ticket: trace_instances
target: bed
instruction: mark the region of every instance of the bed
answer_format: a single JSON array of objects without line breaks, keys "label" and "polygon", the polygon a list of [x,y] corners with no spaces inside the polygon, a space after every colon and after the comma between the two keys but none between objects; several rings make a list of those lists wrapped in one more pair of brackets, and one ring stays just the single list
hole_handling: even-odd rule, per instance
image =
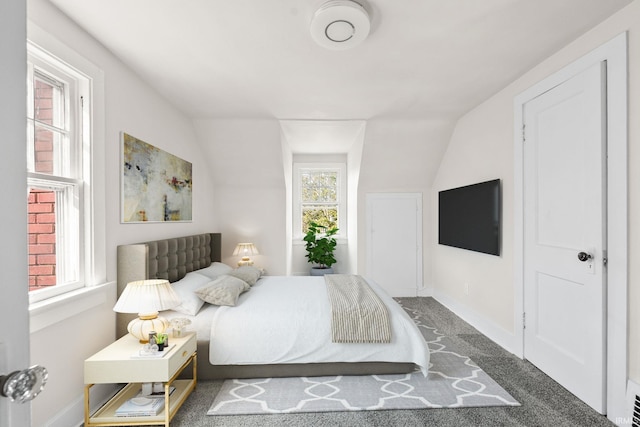
[{"label": "bed", "polygon": [[[217,278],[225,277],[234,268],[221,263],[221,235],[217,232],[118,246],[118,297],[129,281],[158,278],[169,280],[184,301],[178,311],[165,311],[162,315],[170,319],[178,317],[191,319],[189,330],[196,331],[198,347],[198,379],[381,374],[394,374],[421,371],[426,375],[429,363],[429,353],[419,330],[402,308],[373,282],[367,281],[388,310],[390,319],[391,343],[337,343],[331,341],[330,310],[324,278],[308,276],[261,276],[238,296],[235,306],[219,306],[202,302],[201,307],[194,307],[198,300],[192,296],[193,290]],[[127,334],[126,326],[133,316],[117,313],[117,336]]]}]

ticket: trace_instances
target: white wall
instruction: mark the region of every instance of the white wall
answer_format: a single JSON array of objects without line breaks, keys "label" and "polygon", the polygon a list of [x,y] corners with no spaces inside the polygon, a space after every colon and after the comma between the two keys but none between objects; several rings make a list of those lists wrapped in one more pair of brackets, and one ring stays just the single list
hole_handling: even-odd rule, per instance
[{"label": "white wall", "polygon": [[[509,103],[510,108],[495,115],[493,99],[484,103],[458,121],[430,194],[433,207],[431,211],[434,219],[429,226],[435,237],[432,242],[433,281],[435,295],[443,293],[448,297],[468,306],[480,315],[491,318],[495,323],[509,332],[513,332],[513,285],[512,256],[513,226],[512,210],[513,202],[513,156],[512,125],[513,119],[511,94],[500,100]],[[489,180],[502,178],[502,204],[503,208],[502,229],[502,253],[499,257],[443,246],[437,244],[437,191]],[[465,295],[465,284],[469,285],[469,292]]]},{"label": "white wall", "polygon": [[[25,338],[28,334],[27,292],[28,280],[27,241],[25,237],[27,232],[27,202],[25,186],[10,184],[18,182],[26,182],[26,165],[24,148],[26,141],[25,114],[26,108],[26,45],[24,41],[26,32],[25,5],[21,0],[3,0],[0,4],[0,56],[2,63],[0,67],[0,123],[3,140],[0,167],[6,183],[3,189],[3,209],[0,209],[0,223],[2,227],[3,248],[0,260],[0,320],[4,326],[0,329],[0,375],[28,368],[29,343]],[[21,405],[0,397],[0,427],[12,427],[29,426],[29,405]]]},{"label": "white wall", "polygon": [[205,152],[205,159],[213,179],[215,192],[214,208],[217,215],[217,230],[223,234],[222,251],[223,261],[235,266],[239,258],[231,256],[235,245],[240,242],[254,242],[261,255],[253,257],[254,265],[265,268],[269,275],[286,275],[286,267],[285,222],[286,218],[285,179],[283,167],[280,127],[278,120],[203,119],[194,121],[198,138]]},{"label": "white wall", "polygon": [[367,122],[367,128],[363,150],[359,188],[358,192],[360,208],[358,212],[358,258],[359,274],[366,274],[366,193],[411,192],[423,194],[423,278],[426,290],[424,294],[430,294],[431,282],[430,242],[433,237],[431,233],[431,201],[428,196],[434,178],[450,137],[453,124],[437,120],[403,120],[375,119]]},{"label": "white wall", "polygon": [[[503,255],[497,258],[432,244],[435,294],[472,316],[475,316],[487,325],[506,334],[512,334],[514,325],[513,266],[513,136],[513,98],[534,84],[626,30],[629,31],[629,169],[629,307],[640,304],[640,264],[634,261],[640,252],[640,225],[634,220],[640,212],[640,170],[632,165],[640,164],[640,122],[636,119],[640,113],[640,2],[634,2],[531,70],[507,87],[461,118],[458,122],[434,183],[432,197],[437,197],[437,191],[490,178],[502,178],[504,186],[503,198]],[[640,378],[640,312],[630,309],[629,330],[629,367],[631,379],[637,382]],[[462,286],[466,280],[470,283],[470,295],[464,295]]]},{"label": "white wall", "polygon": [[[269,275],[286,274],[287,269],[286,232],[286,194],[280,126],[278,120],[201,119],[195,121],[196,133],[204,148],[215,184],[215,208],[218,215],[219,230],[223,233],[223,255],[229,263],[238,261],[230,255],[236,243],[245,240],[255,242],[262,254],[254,258],[256,264],[266,268]],[[364,273],[365,257],[364,219],[365,193],[370,192],[420,192],[427,194],[450,135],[452,125],[445,122],[421,120],[368,120],[363,145],[358,194],[358,266],[350,266],[354,273]],[[305,263],[304,252],[294,245],[291,272],[299,274]],[[336,251],[337,258],[349,258],[349,247],[342,245]],[[425,267],[425,278],[430,277],[430,271]],[[425,230],[429,220],[428,215],[424,220]],[[426,249],[424,265],[428,266]],[[431,212],[425,207],[423,212]]]},{"label": "white wall", "polygon": [[[46,0],[29,0],[28,5],[28,18],[38,27],[92,63],[104,72],[104,149],[105,155],[94,159],[104,170],[105,194],[104,212],[100,214],[105,218],[106,254],[102,262],[107,281],[116,281],[116,249],[117,245],[218,230],[213,204],[214,192],[209,166],[197,141],[191,120],[179,111],[85,32],[69,20]],[[115,334],[112,306],[115,299],[115,287],[106,287],[106,294],[96,290],[91,303],[96,304],[89,313],[81,312],[35,332],[32,337],[36,343],[31,352],[32,361],[51,367],[52,371],[47,389],[33,404],[33,426],[44,425],[55,418],[63,409],[75,414],[82,415],[82,361],[98,349],[113,341]],[[120,224],[120,133],[123,131],[193,163],[193,221],[189,223],[161,224]],[[50,341],[56,341],[55,351],[44,345]],[[57,420],[55,425],[66,425],[67,420]]]}]

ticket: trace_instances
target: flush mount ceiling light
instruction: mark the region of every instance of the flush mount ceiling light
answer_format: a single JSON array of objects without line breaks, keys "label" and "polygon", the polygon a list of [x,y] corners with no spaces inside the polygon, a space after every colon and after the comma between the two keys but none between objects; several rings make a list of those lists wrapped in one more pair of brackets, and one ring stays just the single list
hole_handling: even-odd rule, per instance
[{"label": "flush mount ceiling light", "polygon": [[343,50],[351,48],[365,40],[369,33],[370,29],[370,22],[369,15],[365,9],[358,3],[348,0],[333,0],[325,3],[316,11],[312,20],[310,29],[312,37],[319,45],[332,50]]}]

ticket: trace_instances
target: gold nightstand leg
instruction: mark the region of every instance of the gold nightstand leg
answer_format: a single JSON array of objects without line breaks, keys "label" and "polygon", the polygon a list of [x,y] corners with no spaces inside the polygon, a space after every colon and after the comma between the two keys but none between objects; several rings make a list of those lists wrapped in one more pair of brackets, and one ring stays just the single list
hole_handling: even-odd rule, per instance
[{"label": "gold nightstand leg", "polygon": [[165,382],[165,411],[164,409],[165,417],[165,427],[169,427],[170,419],[170,403],[169,399],[170,391],[170,386],[171,382],[167,382],[166,384]]},{"label": "gold nightstand leg", "polygon": [[86,386],[85,384],[84,397],[84,424],[85,426],[89,426],[90,408],[89,397],[90,399],[90,388],[94,385],[92,384],[87,384]]},{"label": "gold nightstand leg", "polygon": [[197,351],[193,356],[193,379],[194,383],[193,387],[195,391],[195,389],[197,385]]}]

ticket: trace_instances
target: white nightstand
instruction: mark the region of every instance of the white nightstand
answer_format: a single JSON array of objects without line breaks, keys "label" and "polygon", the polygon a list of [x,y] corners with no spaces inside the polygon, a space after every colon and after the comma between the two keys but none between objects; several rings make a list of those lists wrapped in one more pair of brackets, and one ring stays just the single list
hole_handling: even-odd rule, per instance
[{"label": "white nightstand", "polygon": [[[163,425],[168,427],[171,419],[196,386],[197,370],[196,337],[194,332],[179,338],[169,337],[169,344],[173,345],[162,358],[136,358],[132,356],[138,353],[142,346],[137,339],[130,335],[125,336],[84,361],[85,401],[85,427],[97,426]],[[165,404],[164,412],[156,416],[128,417],[121,417],[114,415],[117,408],[128,399],[136,396],[141,391],[141,382],[164,382]],[[91,416],[89,403],[90,390],[93,385],[106,383],[129,383]],[[191,379],[176,380],[179,374],[191,363],[193,370]],[[169,397],[170,386],[177,387]]]}]

